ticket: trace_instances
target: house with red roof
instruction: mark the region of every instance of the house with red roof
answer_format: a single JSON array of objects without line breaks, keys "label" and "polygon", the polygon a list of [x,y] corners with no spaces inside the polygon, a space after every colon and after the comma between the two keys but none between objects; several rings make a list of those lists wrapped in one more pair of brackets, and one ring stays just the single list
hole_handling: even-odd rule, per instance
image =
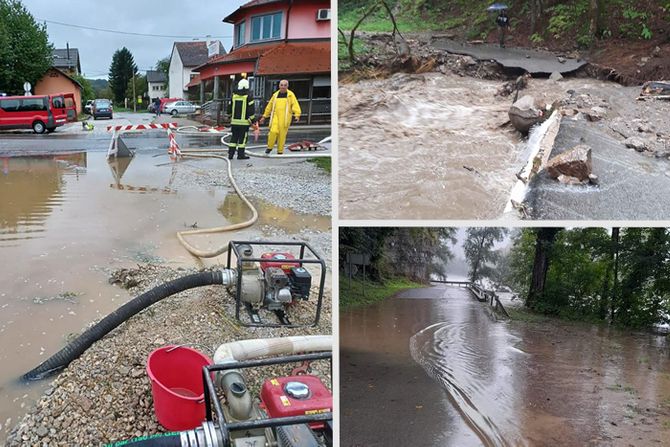
[{"label": "house with red roof", "polygon": [[187,86],[193,79],[197,77],[197,73],[192,72],[194,68],[201,65],[207,61],[210,56],[225,54],[222,44],[218,41],[209,42],[201,41],[193,41],[189,42],[174,42],[168,71],[169,87],[169,93],[168,97],[175,98],[184,98],[187,92]]},{"label": "house with red roof", "polygon": [[296,95],[303,111],[302,121],[306,123],[329,122],[331,118],[331,56],[330,43],[331,29],[329,0],[253,0],[243,5],[222,20],[233,25],[233,48],[227,53],[212,58],[192,69],[199,74],[187,85],[189,96],[204,103],[211,100],[218,101],[223,108],[231,97],[236,84],[244,75],[250,80],[250,89],[262,108],[277,88],[280,80],[285,79],[289,80],[289,87]]}]

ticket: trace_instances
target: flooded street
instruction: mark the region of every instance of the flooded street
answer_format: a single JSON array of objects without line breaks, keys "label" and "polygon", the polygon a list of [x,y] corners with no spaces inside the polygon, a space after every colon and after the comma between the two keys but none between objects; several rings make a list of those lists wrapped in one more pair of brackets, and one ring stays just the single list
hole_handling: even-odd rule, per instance
[{"label": "flooded street", "polygon": [[[340,86],[340,212],[343,219],[492,219],[501,217],[512,188],[517,181],[516,175],[528,161],[531,152],[522,136],[510,126],[505,126],[513,97],[495,96],[503,82],[477,79],[449,74],[432,73],[413,75],[398,73],[387,79],[367,80]],[[589,79],[567,78],[557,82],[546,79],[530,79],[528,87],[519,94],[530,95],[540,102],[550,103],[570,97],[578,104],[598,105],[607,108],[607,119],[599,123],[589,123],[583,118],[574,125],[580,129],[599,126],[606,128],[611,119],[620,117],[630,122],[639,88],[624,88],[617,84]],[[640,165],[650,165],[649,157],[629,151],[623,146],[603,154],[594,146],[594,173],[604,175],[612,168],[608,165],[603,167],[600,159],[609,160],[616,170],[617,164]],[[623,186],[608,178],[602,184],[604,200],[619,201],[613,189],[622,186],[628,193],[645,184],[635,177]],[[663,176],[667,167],[655,162],[653,176]],[[609,206],[596,207],[593,213],[608,214]],[[554,189],[572,191],[561,185],[551,183]]]},{"label": "flooded street", "polygon": [[442,446],[571,446],[579,445],[622,446],[670,445],[670,347],[663,337],[644,334],[627,334],[603,327],[552,320],[535,323],[518,321],[498,322],[485,303],[478,302],[463,288],[438,286],[429,288],[409,290],[379,304],[342,313],[340,318],[342,446],[404,445],[411,444]]},{"label": "flooded street", "polygon": [[[102,151],[75,152],[0,159],[0,256],[3,260],[0,276],[0,378],[0,441],[4,440],[6,433],[48,385],[49,381],[33,384],[29,387],[16,387],[12,383],[16,378],[42,361],[62,347],[68,334],[78,333],[90,322],[104,316],[131,298],[127,291],[108,283],[109,274],[114,270],[148,262],[164,264],[174,268],[202,267],[224,262],[224,257],[203,261],[194,259],[178,242],[175,233],[192,227],[206,228],[244,221],[252,214],[230,187],[225,173],[214,180],[203,174],[214,168],[223,171],[225,163],[219,160],[188,160],[173,164],[161,150],[140,151],[133,159],[120,159],[108,164]],[[326,233],[330,231],[330,216],[301,214],[251,197],[261,216],[255,226],[244,230],[192,239],[199,246],[222,245],[232,238],[239,240],[258,238],[281,240],[305,230]]]}]

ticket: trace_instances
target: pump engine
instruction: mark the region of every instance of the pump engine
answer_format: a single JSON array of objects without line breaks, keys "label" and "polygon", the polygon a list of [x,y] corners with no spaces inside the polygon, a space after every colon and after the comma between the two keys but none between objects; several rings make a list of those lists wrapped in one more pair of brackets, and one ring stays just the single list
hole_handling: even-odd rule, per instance
[{"label": "pump engine", "polygon": [[[325,279],[325,262],[305,243],[244,242],[232,241],[229,248],[228,263],[229,270],[231,263],[231,252],[237,257],[237,281],[229,287],[236,297],[236,317],[242,324],[250,326],[297,326],[316,325],[319,319]],[[294,325],[289,320],[286,311],[288,307],[299,301],[306,301],[311,297],[312,275],[305,266],[311,264],[320,265],[321,274],[315,320],[310,324]],[[258,258],[254,257],[253,245],[274,246],[297,246],[299,250],[299,257],[289,251],[278,251],[262,253]],[[259,314],[260,308],[272,311],[277,315],[280,324],[264,323]],[[250,323],[240,320],[239,308],[245,306],[250,318]],[[312,256],[308,258],[305,255],[307,250]]]}]

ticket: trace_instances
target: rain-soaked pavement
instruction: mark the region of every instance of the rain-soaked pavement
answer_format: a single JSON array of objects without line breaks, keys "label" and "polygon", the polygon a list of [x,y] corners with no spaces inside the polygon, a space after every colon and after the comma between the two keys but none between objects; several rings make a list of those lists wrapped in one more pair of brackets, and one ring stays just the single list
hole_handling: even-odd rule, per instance
[{"label": "rain-soaked pavement", "polygon": [[341,380],[341,446],[421,445],[426,446],[633,446],[670,445],[670,343],[662,337],[645,334],[627,334],[602,327],[549,320],[539,323],[497,321],[487,306],[474,300],[465,288],[438,286],[429,288],[408,290],[380,304],[340,313]]},{"label": "rain-soaked pavement", "polygon": [[[0,156],[0,256],[3,260],[0,275],[0,381],[0,444],[10,427],[49,383],[38,383],[28,388],[11,386],[15,379],[61,348],[67,334],[80,332],[85,325],[117,308],[130,298],[127,292],[107,283],[111,271],[145,262],[165,263],[175,268],[212,265],[224,258],[200,261],[190,256],[177,240],[175,233],[196,224],[200,229],[244,221],[250,217],[250,212],[226,182],[194,188],[190,181],[195,169],[221,168],[221,160],[193,160],[174,163],[167,158],[167,137],[160,135],[131,136],[133,146],[141,148],[133,159],[119,159],[108,163],[105,158],[109,138],[73,139],[66,136],[49,140],[48,149],[35,156]],[[259,213],[259,221],[251,228],[235,232],[234,237],[239,239],[272,238],[274,230],[296,235],[305,230],[330,232],[330,216],[304,215],[251,198]],[[20,138],[0,138],[0,153],[10,147],[16,153],[36,140],[44,142],[41,136],[21,135]],[[233,233],[215,236],[217,246],[228,241]],[[53,145],[79,149],[61,153]],[[254,160],[256,165],[270,160]]]}]

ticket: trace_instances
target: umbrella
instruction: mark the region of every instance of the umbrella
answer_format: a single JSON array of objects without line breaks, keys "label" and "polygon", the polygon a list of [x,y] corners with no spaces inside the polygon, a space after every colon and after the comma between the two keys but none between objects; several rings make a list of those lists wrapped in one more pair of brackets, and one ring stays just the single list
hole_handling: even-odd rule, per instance
[{"label": "umbrella", "polygon": [[487,8],[487,11],[497,11],[509,9],[508,6],[502,3],[495,3],[493,4]]}]

